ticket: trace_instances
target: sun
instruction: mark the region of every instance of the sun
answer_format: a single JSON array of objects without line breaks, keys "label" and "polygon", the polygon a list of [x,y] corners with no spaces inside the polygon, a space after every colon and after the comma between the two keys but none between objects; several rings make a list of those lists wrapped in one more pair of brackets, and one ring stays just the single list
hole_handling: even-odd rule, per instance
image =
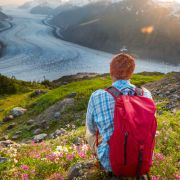
[{"label": "sun", "polygon": [[163,2],[171,2],[169,3],[174,2],[180,2],[180,0],[158,0],[156,1]]},{"label": "sun", "polygon": [[164,2],[172,2],[174,0],[159,0],[157,1]]}]

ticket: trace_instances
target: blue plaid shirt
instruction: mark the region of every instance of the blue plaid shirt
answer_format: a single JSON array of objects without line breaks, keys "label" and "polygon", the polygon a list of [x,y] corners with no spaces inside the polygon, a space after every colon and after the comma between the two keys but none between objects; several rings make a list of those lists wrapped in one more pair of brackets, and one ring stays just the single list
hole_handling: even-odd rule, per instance
[{"label": "blue plaid shirt", "polygon": [[[113,124],[114,114],[114,109],[115,101],[113,97],[109,93],[104,90],[99,90],[95,91],[91,96],[89,102],[86,117],[86,125],[89,130],[92,134],[96,134],[97,127],[102,138],[102,143],[98,146],[97,155],[98,153],[98,158],[100,161],[103,167],[108,171],[112,171],[109,158],[109,146],[107,143],[109,140],[114,130]],[[130,83],[130,81],[126,80],[118,80],[112,84],[115,87],[120,90],[126,88],[130,88],[134,90],[135,86]],[[147,89],[143,88],[145,97],[152,98],[151,94]],[[129,91],[129,93],[133,93],[134,92],[128,89],[126,89],[121,92],[125,95],[127,95]]]}]

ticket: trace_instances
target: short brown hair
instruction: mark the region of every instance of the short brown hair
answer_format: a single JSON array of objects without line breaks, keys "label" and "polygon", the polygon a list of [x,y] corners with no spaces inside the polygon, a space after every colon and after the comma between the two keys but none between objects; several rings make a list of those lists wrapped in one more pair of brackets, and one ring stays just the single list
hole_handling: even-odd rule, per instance
[{"label": "short brown hair", "polygon": [[127,80],[130,79],[134,71],[135,67],[135,59],[131,56],[127,54],[123,53],[119,54],[115,55],[115,56],[112,60],[110,64],[110,72],[111,76],[117,79]]}]

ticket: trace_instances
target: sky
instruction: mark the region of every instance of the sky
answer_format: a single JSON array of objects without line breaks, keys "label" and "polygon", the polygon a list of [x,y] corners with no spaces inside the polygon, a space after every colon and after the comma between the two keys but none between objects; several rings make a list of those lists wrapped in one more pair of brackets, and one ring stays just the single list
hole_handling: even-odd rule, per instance
[{"label": "sky", "polygon": [[[0,0],[0,7],[1,5],[5,5],[9,4],[7,5],[12,4],[19,5],[24,3],[28,1],[31,1],[29,0]],[[169,1],[173,1],[174,0],[159,0],[157,1],[165,2]],[[175,0],[175,1],[180,2],[180,0]]]},{"label": "sky", "polygon": [[0,0],[0,5],[13,4],[17,4],[18,5],[22,4],[28,0]]}]

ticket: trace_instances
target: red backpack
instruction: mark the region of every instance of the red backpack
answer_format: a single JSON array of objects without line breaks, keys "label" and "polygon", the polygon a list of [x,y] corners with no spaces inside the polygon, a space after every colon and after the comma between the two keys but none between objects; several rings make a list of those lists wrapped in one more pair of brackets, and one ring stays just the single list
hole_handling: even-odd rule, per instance
[{"label": "red backpack", "polygon": [[119,90],[112,86],[105,90],[110,93],[115,99],[114,125],[114,131],[108,143],[110,150],[110,161],[112,168],[113,174],[117,176],[139,177],[148,173],[152,164],[152,158],[155,142],[155,136],[157,125],[155,115],[156,109],[155,104],[152,99],[143,96],[143,90],[140,88],[136,88],[133,95],[123,95]]}]

